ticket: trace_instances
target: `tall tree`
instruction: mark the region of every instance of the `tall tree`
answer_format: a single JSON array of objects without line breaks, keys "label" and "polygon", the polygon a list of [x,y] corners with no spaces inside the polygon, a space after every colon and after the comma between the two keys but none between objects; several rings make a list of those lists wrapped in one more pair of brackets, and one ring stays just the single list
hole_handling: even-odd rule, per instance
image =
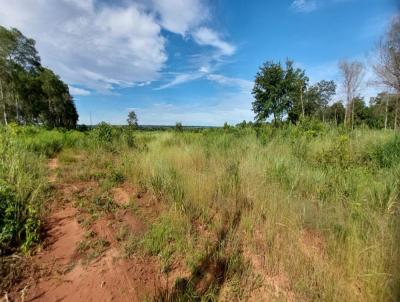
[{"label": "tall tree", "polygon": [[15,79],[22,70],[27,72],[40,66],[40,59],[35,48],[35,41],[26,37],[18,30],[13,27],[10,31],[0,25],[0,102],[2,102],[4,123],[7,124],[7,105],[15,104],[17,118],[19,118],[19,99],[16,91],[17,87]]},{"label": "tall tree", "polygon": [[335,123],[335,125],[338,125],[343,123],[345,118],[345,107],[344,107],[342,102],[340,101],[334,103],[330,106],[328,106],[326,114],[327,121],[328,120]]},{"label": "tall tree", "polygon": [[357,61],[350,62],[346,60],[341,60],[339,63],[339,67],[343,79],[342,84],[346,97],[346,103],[345,122],[344,120],[345,126],[354,126],[354,99],[358,96],[358,92],[360,88],[364,75],[364,66],[361,62]]},{"label": "tall tree", "polygon": [[371,98],[369,106],[370,108],[372,117],[371,122],[372,122],[371,127],[382,128],[386,129],[390,127],[394,128],[395,124],[395,117],[397,98],[397,94],[380,93],[375,97]]},{"label": "tall tree", "polygon": [[35,47],[35,41],[26,37],[19,31],[13,28],[9,30],[0,25],[0,109],[3,115],[3,123],[7,124],[9,120],[19,123],[33,123],[44,124],[51,127],[75,127],[77,122],[78,116],[75,105],[69,91],[68,87],[54,72],[49,69],[41,67],[40,58]]},{"label": "tall tree", "polygon": [[128,114],[127,122],[130,127],[137,127],[138,125],[138,121],[137,116],[135,112],[135,111],[131,110]]},{"label": "tall tree", "polygon": [[400,13],[393,18],[393,19],[388,33],[381,40],[378,46],[378,58],[377,62],[373,67],[374,70],[381,83],[393,90],[397,95],[394,128],[398,129],[400,125],[400,102],[399,98],[400,92]]},{"label": "tall tree", "polygon": [[325,116],[328,105],[331,102],[332,98],[336,93],[336,85],[334,81],[329,81],[323,80],[319,82],[315,85],[318,87],[319,101],[322,113],[322,120],[325,121]]},{"label": "tall tree", "polygon": [[308,81],[304,74],[304,71],[294,67],[292,61],[287,60],[284,68],[281,63],[267,62],[262,65],[257,73],[252,93],[255,99],[253,103],[253,110],[256,115],[256,121],[263,121],[272,116],[275,124],[282,121],[283,117],[289,114],[296,104],[300,102],[301,96],[304,90],[304,83]]}]

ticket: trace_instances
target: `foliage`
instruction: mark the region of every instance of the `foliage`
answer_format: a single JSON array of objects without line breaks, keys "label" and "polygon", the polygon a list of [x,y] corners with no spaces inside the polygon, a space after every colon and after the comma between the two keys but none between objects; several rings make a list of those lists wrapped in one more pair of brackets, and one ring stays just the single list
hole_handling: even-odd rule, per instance
[{"label": "foliage", "polygon": [[305,84],[308,80],[303,70],[293,68],[293,62],[288,60],[284,69],[280,63],[267,62],[261,67],[256,76],[254,87],[252,93],[255,99],[253,103],[253,110],[258,121],[263,121],[267,119],[272,115],[275,123],[282,121],[283,116],[289,113],[297,101],[298,104],[299,95],[304,89]]},{"label": "foliage", "polygon": [[175,126],[175,131],[180,132],[184,131],[183,130],[183,126],[181,122],[177,122]]},{"label": "foliage", "polygon": [[43,124],[49,127],[56,127],[75,128],[78,118],[78,114],[68,87],[54,72],[47,68],[42,67],[40,63],[40,58],[35,48],[35,41],[24,36],[21,32],[14,28],[8,30],[0,25],[0,109],[3,116],[2,121],[5,125],[11,121],[21,124]]},{"label": "foliage", "polygon": [[136,114],[133,110],[128,113],[128,115],[127,122],[129,126],[133,127],[137,127],[138,125],[138,119]]}]

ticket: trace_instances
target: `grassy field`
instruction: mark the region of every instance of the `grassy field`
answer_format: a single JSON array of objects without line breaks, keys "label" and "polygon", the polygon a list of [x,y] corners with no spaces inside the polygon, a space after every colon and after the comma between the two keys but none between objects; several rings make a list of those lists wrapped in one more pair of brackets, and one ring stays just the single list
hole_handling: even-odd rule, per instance
[{"label": "grassy field", "polygon": [[[34,245],[40,243],[41,222],[45,221],[51,202],[52,191],[47,182],[46,158],[56,156],[64,168],[60,173],[66,182],[96,182],[99,187],[92,198],[82,197],[75,202],[75,207],[85,209],[85,223],[89,225],[117,208],[110,191],[125,184],[135,189],[126,208],[141,216],[136,200],[145,193],[156,201],[157,209],[146,222],[146,232],[141,236],[136,236],[121,226],[117,234],[121,250],[127,258],[137,255],[157,257],[163,274],[170,274],[177,268],[188,273],[187,278],[177,278],[170,287],[161,286],[151,301],[236,301],[399,301],[400,294],[400,136],[391,131],[360,129],[352,131],[310,123],[299,126],[289,126],[277,129],[267,126],[256,128],[203,129],[195,131],[136,131],[102,125],[86,133],[76,132],[49,131],[37,128],[9,127],[0,129],[0,211],[0,248],[4,259],[14,252],[34,253]],[[108,245],[101,241],[87,240],[75,248],[81,251],[92,251],[92,257],[99,257]]]}]

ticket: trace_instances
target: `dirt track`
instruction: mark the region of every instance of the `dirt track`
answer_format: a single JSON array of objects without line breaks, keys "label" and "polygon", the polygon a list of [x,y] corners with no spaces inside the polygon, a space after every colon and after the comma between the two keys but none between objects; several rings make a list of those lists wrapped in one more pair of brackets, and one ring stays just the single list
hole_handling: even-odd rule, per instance
[{"label": "dirt track", "polygon": [[[146,230],[146,224],[138,217],[126,210],[118,210],[115,215],[107,215],[96,221],[90,227],[90,232],[101,237],[102,242],[107,243],[99,256],[86,262],[78,250],[79,245],[86,240],[88,229],[83,227],[78,221],[79,217],[79,210],[73,204],[73,195],[85,190],[95,189],[96,183],[92,182],[82,183],[58,183],[56,170],[60,168],[57,159],[52,159],[48,166],[50,170],[49,182],[53,185],[56,199],[49,215],[45,223],[45,242],[42,250],[32,257],[32,263],[38,268],[40,277],[30,278],[25,281],[23,292],[16,292],[13,298],[16,301],[141,301],[154,296],[159,288],[168,284],[166,277],[162,274],[156,258],[136,255],[126,258],[116,238],[117,225],[124,224],[129,230],[130,234],[141,236]],[[114,190],[114,199],[119,204],[126,204],[133,191],[123,186]]]}]

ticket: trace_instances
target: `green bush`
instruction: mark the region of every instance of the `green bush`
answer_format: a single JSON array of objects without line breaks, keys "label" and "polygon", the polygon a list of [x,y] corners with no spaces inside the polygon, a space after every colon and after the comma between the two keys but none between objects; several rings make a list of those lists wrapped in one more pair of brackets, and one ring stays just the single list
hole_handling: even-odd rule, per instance
[{"label": "green bush", "polygon": [[378,145],[373,151],[371,155],[371,159],[375,162],[381,167],[389,168],[395,165],[400,163],[400,135],[396,135],[388,141],[382,145]]}]

